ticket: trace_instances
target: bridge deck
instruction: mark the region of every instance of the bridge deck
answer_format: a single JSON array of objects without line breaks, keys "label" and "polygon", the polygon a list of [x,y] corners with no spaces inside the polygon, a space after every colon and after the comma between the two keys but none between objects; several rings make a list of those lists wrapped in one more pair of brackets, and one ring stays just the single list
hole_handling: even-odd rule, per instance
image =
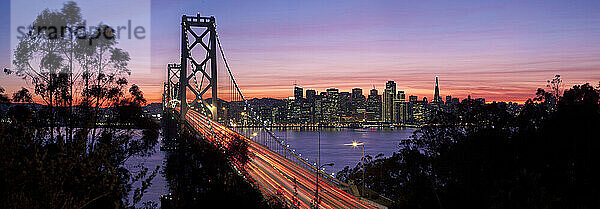
[{"label": "bridge deck", "polygon": [[[206,139],[217,146],[226,146],[230,140],[237,138],[242,138],[246,140],[251,154],[250,161],[242,167],[246,172],[247,176],[258,186],[263,194],[275,196],[286,201],[292,205],[296,204],[301,208],[310,208],[314,201],[316,185],[316,176],[314,171],[299,165],[295,162],[286,158],[279,154],[270,150],[264,146],[224,126],[209,119],[203,115],[193,110],[188,110],[186,116],[186,120],[191,127]],[[331,181],[321,178],[319,180],[319,195],[321,200],[320,207],[325,208],[376,208],[381,206],[372,205],[356,197],[349,194],[336,186]],[[232,162],[239,170],[241,165],[236,162]]]}]

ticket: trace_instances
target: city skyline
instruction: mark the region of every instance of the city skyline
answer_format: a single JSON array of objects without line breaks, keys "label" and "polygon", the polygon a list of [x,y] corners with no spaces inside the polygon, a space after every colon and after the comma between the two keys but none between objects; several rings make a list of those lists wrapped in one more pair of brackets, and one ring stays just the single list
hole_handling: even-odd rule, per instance
[{"label": "city skyline", "polygon": [[[474,98],[486,98],[478,95],[473,95],[469,94],[462,97],[457,96],[450,93],[444,93],[443,89],[439,85],[439,77],[435,75],[434,85],[429,96],[426,94],[413,94],[410,89],[399,88],[395,80],[389,80],[385,83],[383,88],[378,88],[374,84],[372,88],[364,89],[359,87],[355,87],[351,88],[347,91],[344,89],[333,86],[321,90],[313,88],[306,88],[302,86],[295,84],[293,86],[292,93],[287,96],[282,98],[268,97],[262,97],[262,98],[285,99],[298,98],[297,94],[298,95],[308,95],[307,91],[314,91],[317,95],[320,93],[325,92],[329,89],[337,89],[340,93],[343,92],[354,93],[354,90],[360,90],[361,94],[364,96],[366,95],[362,93],[365,90],[369,91],[374,89],[378,91],[382,90],[382,94],[377,94],[383,96],[388,85],[393,85],[393,96],[390,98],[396,98],[397,93],[402,92],[407,99],[410,96],[414,96],[420,100],[424,98],[427,99],[428,102],[446,102],[450,96],[450,99],[455,98],[465,99],[473,97]],[[495,100],[487,100],[488,103],[495,102],[511,102],[520,104],[524,104],[525,101],[519,102],[515,101]],[[439,100],[436,101],[436,95]],[[308,98],[303,96],[300,98]],[[386,98],[382,98],[382,101]],[[532,97],[527,99],[534,98]]]},{"label": "city skyline", "polygon": [[336,88],[329,88],[321,92],[311,89],[305,89],[294,84],[293,95],[283,99],[264,98],[260,99],[252,99],[245,102],[224,100],[219,104],[222,109],[218,118],[220,122],[236,126],[253,126],[258,125],[252,120],[247,120],[247,108],[242,106],[247,103],[267,126],[317,126],[340,127],[370,127],[374,126],[383,127],[412,127],[425,125],[432,121],[437,112],[455,113],[466,107],[473,108],[493,107],[505,109],[509,115],[518,115],[524,105],[512,102],[490,101],[485,98],[468,96],[464,98],[460,98],[450,95],[446,95],[444,100],[440,95],[439,80],[436,75],[432,97],[420,97],[408,94],[403,89],[397,89],[396,81],[387,81],[381,93],[375,88],[370,89],[365,97],[361,88],[354,88],[350,91],[341,91]]}]

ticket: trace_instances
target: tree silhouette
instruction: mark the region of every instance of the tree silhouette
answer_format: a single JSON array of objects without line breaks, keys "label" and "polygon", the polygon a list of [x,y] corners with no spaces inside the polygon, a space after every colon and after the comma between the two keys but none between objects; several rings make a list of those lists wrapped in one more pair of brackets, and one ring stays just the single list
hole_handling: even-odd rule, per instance
[{"label": "tree silhouette", "polygon": [[[536,99],[527,101],[520,113],[515,116],[508,114],[506,108],[495,104],[484,104],[466,103],[458,106],[458,111],[439,111],[434,113],[435,125],[423,126],[411,138],[400,143],[398,152],[389,157],[367,162],[365,167],[367,175],[366,186],[396,201],[394,208],[600,208],[600,189],[599,170],[600,156],[597,151],[600,144],[600,135],[597,130],[600,125],[599,89],[587,84],[574,86],[564,92],[558,88],[561,82],[558,75],[553,81],[549,81],[550,93],[542,89],[537,91]],[[351,169],[347,167],[337,174],[339,179],[361,182],[361,165]]]},{"label": "tree silhouette", "polygon": [[[128,53],[116,47],[118,43],[113,39],[97,37],[94,33],[75,30],[54,30],[50,28],[69,28],[86,27],[79,7],[73,2],[66,2],[60,10],[47,9],[41,12],[32,24],[33,29],[20,40],[14,53],[14,69],[5,69],[6,74],[14,74],[30,82],[33,86],[33,94],[45,105],[40,107],[24,104],[12,104],[8,112],[1,117],[7,122],[0,123],[0,177],[2,187],[0,198],[6,208],[134,208],[150,185],[151,179],[157,174],[158,168],[146,168],[139,164],[140,170],[128,170],[124,163],[133,156],[145,156],[150,154],[158,139],[158,124],[143,115],[142,107],[146,102],[140,89],[135,85],[128,87],[127,77],[130,73],[127,64],[130,59]],[[34,99],[28,89],[24,88],[13,94],[12,102],[29,103]],[[98,31],[112,30],[108,26],[100,24]],[[7,103],[8,97],[1,95],[0,102]],[[142,187],[132,188],[135,182],[141,182]],[[128,197],[129,192],[133,193],[132,202]]]},{"label": "tree silhouette", "polygon": [[5,104],[10,103],[10,99],[4,94],[5,90],[4,88],[0,87],[0,104]]},{"label": "tree silhouette", "polygon": [[259,190],[236,172],[231,165],[230,161],[236,161],[243,165],[243,161],[248,161],[248,152],[241,140],[237,139],[225,150],[196,137],[190,130],[186,129],[178,140],[179,145],[177,150],[171,153],[167,157],[165,171],[165,176],[170,186],[171,196],[172,200],[163,202],[163,208],[286,208],[273,197],[263,197]]}]

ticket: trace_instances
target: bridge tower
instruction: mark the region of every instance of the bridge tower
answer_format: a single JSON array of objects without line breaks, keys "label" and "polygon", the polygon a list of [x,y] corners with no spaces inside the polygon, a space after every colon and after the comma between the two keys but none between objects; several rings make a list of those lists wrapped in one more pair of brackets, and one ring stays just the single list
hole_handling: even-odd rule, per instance
[{"label": "bridge tower", "polygon": [[180,78],[179,77],[181,66],[175,63],[171,63],[167,65],[167,82],[165,83],[163,104],[166,104],[170,106],[169,108],[173,108],[175,106],[180,104],[176,102],[180,102],[179,93]]},{"label": "bridge tower", "polygon": [[[218,107],[217,76],[217,53],[215,17],[202,17],[198,14],[197,16],[189,16],[183,15],[181,25],[181,59],[180,64],[178,89],[181,121],[184,121],[188,107],[195,107],[198,103],[215,121],[218,117],[217,112]],[[197,87],[196,73],[201,73],[203,81],[205,78],[209,81],[206,86]],[[202,60],[194,58],[192,51],[196,48],[200,48],[200,54],[206,55]],[[210,88],[211,92],[211,104],[208,104],[203,97]],[[186,95],[188,90],[193,94],[194,98],[193,102],[188,104]],[[193,77],[196,84],[196,89],[191,86],[190,81]],[[203,31],[200,35],[193,30],[197,28]],[[191,43],[187,36],[191,35],[194,39]],[[206,44],[204,39],[208,39]]]}]

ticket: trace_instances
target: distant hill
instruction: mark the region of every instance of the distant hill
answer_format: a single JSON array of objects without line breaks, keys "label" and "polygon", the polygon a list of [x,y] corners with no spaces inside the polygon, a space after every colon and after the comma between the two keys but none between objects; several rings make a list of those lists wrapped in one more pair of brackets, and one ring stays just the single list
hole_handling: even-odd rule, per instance
[{"label": "distant hill", "polygon": [[263,98],[257,99],[259,98],[255,98],[248,100],[248,103],[253,106],[257,106],[271,108],[269,107],[277,106],[285,104],[285,102],[284,101],[280,99],[268,98]]},{"label": "distant hill", "polygon": [[0,115],[6,115],[6,114],[10,108],[10,107],[15,106],[27,106],[35,110],[38,110],[46,106],[41,104],[35,103],[14,103],[4,104],[0,103]]},{"label": "distant hill", "polygon": [[[4,104],[0,103],[0,113],[3,114],[7,113],[7,111],[11,108],[9,107],[18,106],[27,106],[35,110],[38,110],[46,107],[47,106],[42,104],[36,103],[12,103]],[[151,103],[143,107],[144,109],[150,111],[154,113],[160,113],[162,110],[162,103]],[[79,105],[75,105],[72,107],[77,108],[78,106]]]},{"label": "distant hill", "polygon": [[[282,105],[286,103],[284,101],[280,99],[268,98],[254,98],[246,101],[252,106],[269,107],[280,105]],[[207,98],[206,101],[209,105],[212,101],[212,98]],[[219,99],[220,102],[229,103],[231,103],[230,102]],[[237,101],[240,102],[242,101]]]}]

